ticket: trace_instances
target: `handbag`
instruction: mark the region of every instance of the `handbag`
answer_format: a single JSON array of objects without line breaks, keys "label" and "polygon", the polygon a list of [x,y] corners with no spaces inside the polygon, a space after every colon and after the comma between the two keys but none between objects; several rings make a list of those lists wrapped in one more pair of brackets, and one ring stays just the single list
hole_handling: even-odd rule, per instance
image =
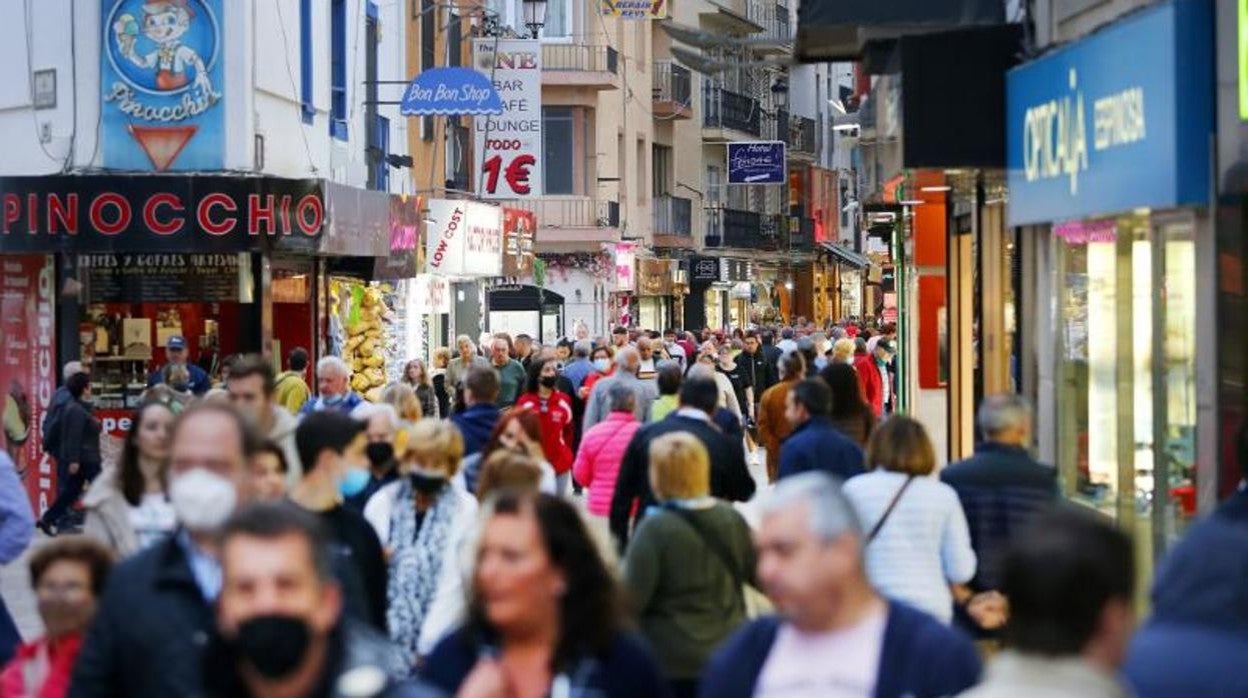
[{"label": "handbag", "polygon": [[903,494],[914,479],[915,475],[910,475],[898,490],[879,519],[870,531],[866,537],[864,545],[868,545],[875,539],[895,508]]},{"label": "handbag", "polygon": [[669,509],[693,529],[707,547],[726,569],[739,589],[746,617],[751,620],[774,612],[774,606],[760,590],[746,579],[720,541],[707,534],[686,509]]}]

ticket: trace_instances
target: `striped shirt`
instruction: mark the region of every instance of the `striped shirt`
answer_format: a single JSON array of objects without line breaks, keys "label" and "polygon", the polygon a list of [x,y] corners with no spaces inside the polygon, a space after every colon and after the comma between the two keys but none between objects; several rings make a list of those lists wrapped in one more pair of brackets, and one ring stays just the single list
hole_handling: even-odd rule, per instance
[{"label": "striped shirt", "polygon": [[[932,477],[916,477],[903,494],[874,541],[866,546],[865,555],[867,574],[874,587],[884,596],[910,604],[947,624],[952,621],[953,609],[949,584],[969,582],[976,570],[976,556],[972,548],[966,519],[955,490]],[[853,505],[866,532],[874,527],[905,480],[906,474],[878,470],[852,478],[845,483],[844,492]]]}]

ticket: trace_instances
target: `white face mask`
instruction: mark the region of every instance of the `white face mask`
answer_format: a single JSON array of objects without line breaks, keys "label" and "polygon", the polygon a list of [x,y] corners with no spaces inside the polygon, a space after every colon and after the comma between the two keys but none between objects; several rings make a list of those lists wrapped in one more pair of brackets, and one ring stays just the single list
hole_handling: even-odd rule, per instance
[{"label": "white face mask", "polygon": [[169,490],[169,496],[179,522],[189,530],[200,532],[209,532],[219,529],[234,511],[237,498],[236,488],[232,481],[222,476],[203,468],[195,468],[172,479]]}]

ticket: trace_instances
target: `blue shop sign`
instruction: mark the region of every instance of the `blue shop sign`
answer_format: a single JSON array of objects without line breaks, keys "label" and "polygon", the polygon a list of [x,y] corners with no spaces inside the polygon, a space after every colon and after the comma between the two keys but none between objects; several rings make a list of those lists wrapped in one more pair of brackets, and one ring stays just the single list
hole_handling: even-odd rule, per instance
[{"label": "blue shop sign", "polygon": [[1207,203],[1210,195],[1210,139],[1214,126],[1213,30],[1210,4],[1205,0],[1171,0],[1128,17],[1085,39],[1010,71],[1007,77],[1007,155],[1010,226],[1119,213],[1140,207],[1166,208]]},{"label": "blue shop sign", "polygon": [[503,107],[500,97],[488,76],[472,68],[456,67],[438,67],[425,70],[409,83],[400,105],[400,113],[405,116],[443,115],[447,116],[468,115],[493,115],[502,113]]},{"label": "blue shop sign", "polygon": [[785,144],[780,141],[760,141],[727,143],[728,184],[782,184],[787,181],[786,170]]}]

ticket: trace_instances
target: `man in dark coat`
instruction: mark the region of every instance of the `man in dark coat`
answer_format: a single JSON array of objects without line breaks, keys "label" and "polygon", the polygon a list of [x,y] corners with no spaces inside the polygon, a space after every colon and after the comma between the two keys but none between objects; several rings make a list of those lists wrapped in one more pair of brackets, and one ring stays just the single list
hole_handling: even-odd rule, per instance
[{"label": "man in dark coat", "polygon": [[[1033,459],[1026,449],[1031,444],[1032,420],[1029,404],[1019,395],[1001,394],[987,397],[981,405],[977,419],[984,440],[971,458],[951,465],[942,471],[940,478],[957,492],[967,519],[972,543],[978,562],[976,574],[969,584],[971,592],[982,593],[1000,589],[1000,564],[1004,552],[1040,510],[1054,503],[1058,497],[1056,470]],[[991,628],[982,628],[969,618],[960,604],[955,610],[958,624],[981,637],[991,636]]]},{"label": "man in dark coat", "polygon": [[189,696],[202,694],[202,658],[214,625],[212,609],[221,587],[221,574],[214,538],[243,494],[250,491],[248,462],[262,444],[249,423],[228,405],[204,403],[184,411],[173,430],[169,459],[170,495],[180,526],[176,534],[119,564],[111,573],[75,664],[69,698],[140,696]]},{"label": "man in dark coat", "polygon": [[682,385],[679,395],[680,408],[662,420],[639,429],[630,442],[622,459],[610,511],[611,531],[623,549],[633,525],[656,500],[649,484],[649,450],[651,442],[659,436],[674,432],[689,432],[706,446],[711,464],[711,496],[730,501],[747,501],[755,492],[755,483],[746,466],[742,441],[738,438],[730,438],[715,427],[711,419],[718,405],[719,389],[713,378],[702,372],[692,372]]},{"label": "man in dark coat", "polygon": [[463,380],[466,410],[451,416],[451,420],[459,430],[464,442],[464,456],[469,456],[481,451],[488,442],[492,431],[502,417],[497,403],[500,388],[498,376],[491,368],[474,366],[468,371]]},{"label": "man in dark coat", "polygon": [[862,473],[864,469],[864,454],[857,444],[838,430],[830,420],[832,397],[830,387],[820,379],[807,378],[795,384],[786,398],[786,418],[797,427],[783,442],[779,456],[778,479],[816,470],[826,472],[843,480]]}]

